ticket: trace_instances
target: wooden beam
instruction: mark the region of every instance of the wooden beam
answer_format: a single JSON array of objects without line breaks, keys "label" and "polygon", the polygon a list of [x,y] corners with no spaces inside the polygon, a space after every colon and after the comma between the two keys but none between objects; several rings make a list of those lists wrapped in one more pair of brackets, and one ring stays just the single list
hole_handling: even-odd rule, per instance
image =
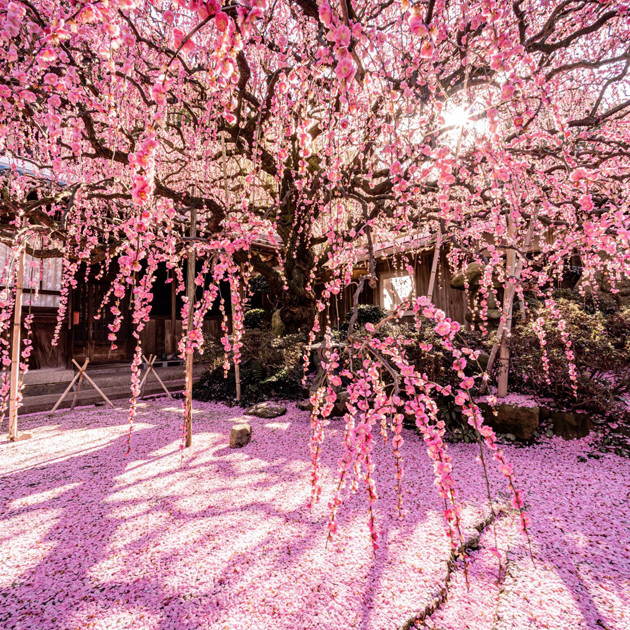
[{"label": "wooden beam", "polygon": [[9,415],[9,440],[14,441],[18,439],[18,403],[19,387],[20,365],[21,331],[22,300],[23,296],[24,248],[22,248],[18,256],[18,266],[16,278],[16,284],[14,310],[10,380]]},{"label": "wooden beam", "polygon": [[439,261],[441,253],[441,246],[442,236],[441,227],[439,224],[438,228],[433,256],[430,278],[426,297],[433,302],[433,297]]},{"label": "wooden beam", "polygon": [[[497,394],[499,398],[507,397],[508,391],[509,363],[510,354],[509,341],[512,324],[512,318],[514,299],[514,276],[516,268],[516,252],[513,247],[507,250],[506,257],[506,272],[507,278],[503,309],[505,320],[504,332],[501,339],[499,354],[499,364],[497,390]],[[508,237],[510,244],[514,245],[514,239],[516,230],[513,216],[510,212],[508,215]],[[511,286],[510,297],[508,301],[508,295],[507,286]]]},{"label": "wooden beam", "polygon": [[[190,224],[190,235],[191,239],[188,256],[187,283],[187,303],[188,307],[187,320],[187,335],[192,330],[193,322],[193,315],[195,296],[195,267],[196,259],[194,247],[194,240],[196,236],[196,208],[191,207]],[[192,397],[193,375],[193,352],[187,352],[185,358],[185,416],[184,420],[185,428],[185,447],[190,447],[192,443]]]}]

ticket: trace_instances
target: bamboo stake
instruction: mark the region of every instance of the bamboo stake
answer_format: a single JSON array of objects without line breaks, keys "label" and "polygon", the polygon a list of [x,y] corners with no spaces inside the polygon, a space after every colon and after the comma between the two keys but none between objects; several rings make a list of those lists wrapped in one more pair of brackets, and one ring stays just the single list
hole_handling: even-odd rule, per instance
[{"label": "bamboo stake", "polygon": [[115,408],[113,404],[110,400],[100,388],[92,379],[82,367],[73,359],[72,361],[75,366],[81,371],[83,376],[87,381],[101,396],[109,405],[111,408]]},{"label": "bamboo stake", "polygon": [[[499,356],[499,369],[497,389],[497,396],[502,399],[508,395],[509,361],[510,355],[509,340],[512,324],[513,302],[513,290],[511,293],[511,298],[508,303],[506,300],[507,292],[506,290],[503,308],[506,322],[500,345]],[[509,279],[513,278],[515,272],[516,262],[516,250],[512,248],[507,250],[506,257],[506,271]],[[514,219],[511,213],[508,216],[508,236],[512,245],[514,245],[514,238],[516,229]],[[513,279],[508,281],[513,283]]]},{"label": "bamboo stake", "polygon": [[14,441],[18,439],[18,406],[19,384],[20,353],[21,339],[21,320],[23,293],[24,249],[22,248],[19,254],[15,296],[11,362],[10,381],[9,416],[9,440]]},{"label": "bamboo stake", "polygon": [[68,393],[72,388],[80,377],[87,366],[89,362],[89,358],[86,358],[83,365],[80,369],[75,375],[53,408],[48,415],[51,415],[55,412],[62,402]]},{"label": "bamboo stake", "polygon": [[[191,217],[190,232],[191,242],[188,257],[187,282],[187,303],[188,307],[187,320],[187,335],[192,330],[193,322],[195,290],[194,282],[195,278],[195,265],[196,259],[195,255],[194,242],[196,235],[196,208],[191,207]],[[193,374],[193,352],[187,352],[185,358],[185,416],[184,420],[185,428],[185,447],[190,447],[192,443],[192,396]]]},{"label": "bamboo stake", "polygon": [[441,225],[438,224],[438,228],[435,245],[430,277],[429,284],[426,297],[428,297],[433,303],[433,296],[439,260],[440,259],[442,235],[441,229]]},{"label": "bamboo stake", "polygon": [[[227,161],[224,135],[221,136],[222,148],[222,165],[223,171],[224,189],[226,209],[226,214],[229,210],[230,200],[229,194],[227,171]],[[234,363],[235,373],[236,399],[240,404],[241,396],[240,364]],[[232,335],[234,335],[234,325],[233,327],[235,303],[233,293],[231,290],[232,323]]]}]

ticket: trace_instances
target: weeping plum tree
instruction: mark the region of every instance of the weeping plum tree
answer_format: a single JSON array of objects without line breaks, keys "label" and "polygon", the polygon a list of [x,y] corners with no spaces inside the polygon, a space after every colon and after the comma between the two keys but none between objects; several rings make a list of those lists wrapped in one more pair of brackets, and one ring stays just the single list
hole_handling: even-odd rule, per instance
[{"label": "weeping plum tree", "polygon": [[[400,307],[413,311],[417,323],[430,322],[460,381],[456,388],[431,381],[411,364],[402,339],[378,336],[383,324],[356,326],[356,308],[363,288],[376,282],[375,251],[386,245],[400,250],[401,266],[412,264],[401,243],[416,236],[447,252],[454,272],[473,262],[483,265],[481,315],[484,321],[491,296],[502,286],[501,318],[493,357],[507,349],[512,303],[527,287],[547,300],[548,316],[564,327],[548,291],[571,257],[580,257],[586,287],[606,276],[613,286],[628,275],[630,107],[630,14],[627,5],[599,0],[364,1],[360,0],[257,0],[221,4],[218,0],[0,1],[0,128],[0,153],[29,161],[35,169],[12,168],[3,174],[2,235],[16,253],[39,242],[54,243],[66,262],[65,286],[73,284],[80,260],[100,260],[104,268],[116,260],[118,271],[107,301],[118,318],[121,298],[131,293],[137,334],[148,318],[156,268],[165,263],[178,276],[178,291],[185,292],[180,262],[194,254],[203,266],[195,281],[204,295],[195,306],[180,350],[189,354],[200,344],[203,315],[217,298],[219,281],[229,280],[234,298],[234,343],[225,332],[224,344],[238,362],[242,324],[241,289],[253,272],[265,275],[288,330],[307,329],[327,343],[326,377],[313,395],[313,499],[318,499],[319,457],[325,426],[342,382],[347,385],[349,400],[338,492],[331,502],[331,534],[346,483],[366,485],[371,507],[377,498],[372,449],[374,431],[391,434],[399,481],[402,477],[401,432],[404,413],[415,417],[432,459],[453,547],[462,543],[459,510],[442,423],[437,416],[436,395],[452,396],[503,473],[525,527],[526,517],[513,472],[474,403],[473,392],[488,380],[465,369],[476,354],[454,343],[459,328],[423,295]],[[345,287],[352,287],[355,305],[345,345],[333,345],[326,318],[315,316]],[[134,361],[132,419],[141,353],[139,344]],[[368,269],[359,279],[353,271],[357,262],[368,260]],[[568,378],[572,378],[572,349],[567,336]],[[273,257],[263,255],[262,241],[275,247]],[[322,293],[315,295],[315,281],[325,282]],[[378,538],[374,517],[370,518],[373,540]],[[183,321],[188,321],[189,303],[184,301]],[[119,321],[110,330],[114,343]]]}]

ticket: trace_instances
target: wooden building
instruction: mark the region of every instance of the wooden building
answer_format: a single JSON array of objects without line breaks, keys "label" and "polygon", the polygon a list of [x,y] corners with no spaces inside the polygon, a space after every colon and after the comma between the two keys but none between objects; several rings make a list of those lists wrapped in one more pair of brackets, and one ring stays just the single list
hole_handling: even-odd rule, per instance
[{"label": "wooden building", "polygon": [[[67,310],[62,322],[56,345],[52,344],[58,323],[62,281],[62,261],[58,258],[36,260],[27,255],[25,261],[22,339],[32,339],[32,350],[29,360],[29,369],[71,368],[73,359],[81,363],[88,357],[91,365],[131,362],[135,346],[129,301],[125,298],[119,306],[124,315],[115,350],[109,340],[109,324],[115,321],[108,304],[102,306],[114,275],[102,276],[96,267],[78,272],[77,288],[70,290]],[[177,356],[177,346],[182,336],[181,301],[175,294],[174,283],[170,281],[165,268],[158,270],[151,315],[140,334],[143,350],[147,355],[154,354],[160,359],[170,359]],[[221,335],[220,324],[222,316],[216,307],[204,319],[204,334],[217,337]],[[0,244],[0,266],[7,277],[11,254],[8,247]],[[229,314],[229,289],[223,285],[222,289]],[[33,319],[29,330],[25,329],[24,322],[29,316]],[[0,277],[0,291],[5,284],[4,278]]]},{"label": "wooden building", "polygon": [[[413,278],[400,258],[400,246],[396,249],[384,247],[376,252],[376,265],[377,283],[375,288],[365,286],[359,298],[359,303],[379,305],[387,312],[391,312],[407,297],[417,297],[428,294],[434,254],[434,248],[425,243],[413,252],[405,251],[405,257],[411,259],[413,270]],[[438,261],[432,299],[435,305],[446,313],[447,317],[464,324],[468,308],[465,292],[450,287],[450,279],[452,274],[447,257],[447,251],[443,249]],[[356,285],[345,288],[327,308],[326,314],[333,327],[345,321],[347,314],[351,309]],[[366,269],[357,268],[355,274],[357,278],[366,273]]]}]

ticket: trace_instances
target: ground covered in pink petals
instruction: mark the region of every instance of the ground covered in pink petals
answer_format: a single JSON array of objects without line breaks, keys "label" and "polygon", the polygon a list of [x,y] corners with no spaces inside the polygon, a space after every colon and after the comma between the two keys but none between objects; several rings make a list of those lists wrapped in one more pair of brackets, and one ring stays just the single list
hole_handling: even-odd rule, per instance
[{"label": "ground covered in pink petals", "polygon": [[[381,546],[374,555],[368,535],[366,500],[362,494],[349,497],[341,512],[337,538],[326,546],[327,501],[333,492],[342,424],[333,422],[324,446],[322,503],[311,513],[308,509],[310,460],[308,415],[290,406],[288,414],[274,420],[252,419],[254,441],[240,451],[227,448],[230,428],[240,412],[220,405],[196,403],[194,448],[181,453],[180,404],[162,400],[142,406],[133,434],[131,455],[126,456],[127,412],[96,408],[22,419],[21,428],[34,433],[30,441],[0,444],[0,628],[56,630],[81,628],[294,630],[383,629],[398,628],[426,606],[444,583],[448,550],[430,464],[421,441],[411,430],[405,436],[405,520],[396,518],[392,451],[379,445],[378,481]],[[533,563],[516,517],[508,512],[482,534],[479,549],[471,554],[468,589],[460,566],[453,573],[447,600],[421,627],[460,630],[605,628],[619,630],[630,627],[630,515],[628,510],[630,462],[614,455],[580,461],[589,448],[586,440],[567,442],[556,438],[536,447],[507,447],[530,508]],[[467,532],[488,515],[485,485],[475,445],[452,445]],[[495,496],[505,490],[497,473],[490,476]],[[493,547],[498,547],[504,560],[500,578]]]}]

